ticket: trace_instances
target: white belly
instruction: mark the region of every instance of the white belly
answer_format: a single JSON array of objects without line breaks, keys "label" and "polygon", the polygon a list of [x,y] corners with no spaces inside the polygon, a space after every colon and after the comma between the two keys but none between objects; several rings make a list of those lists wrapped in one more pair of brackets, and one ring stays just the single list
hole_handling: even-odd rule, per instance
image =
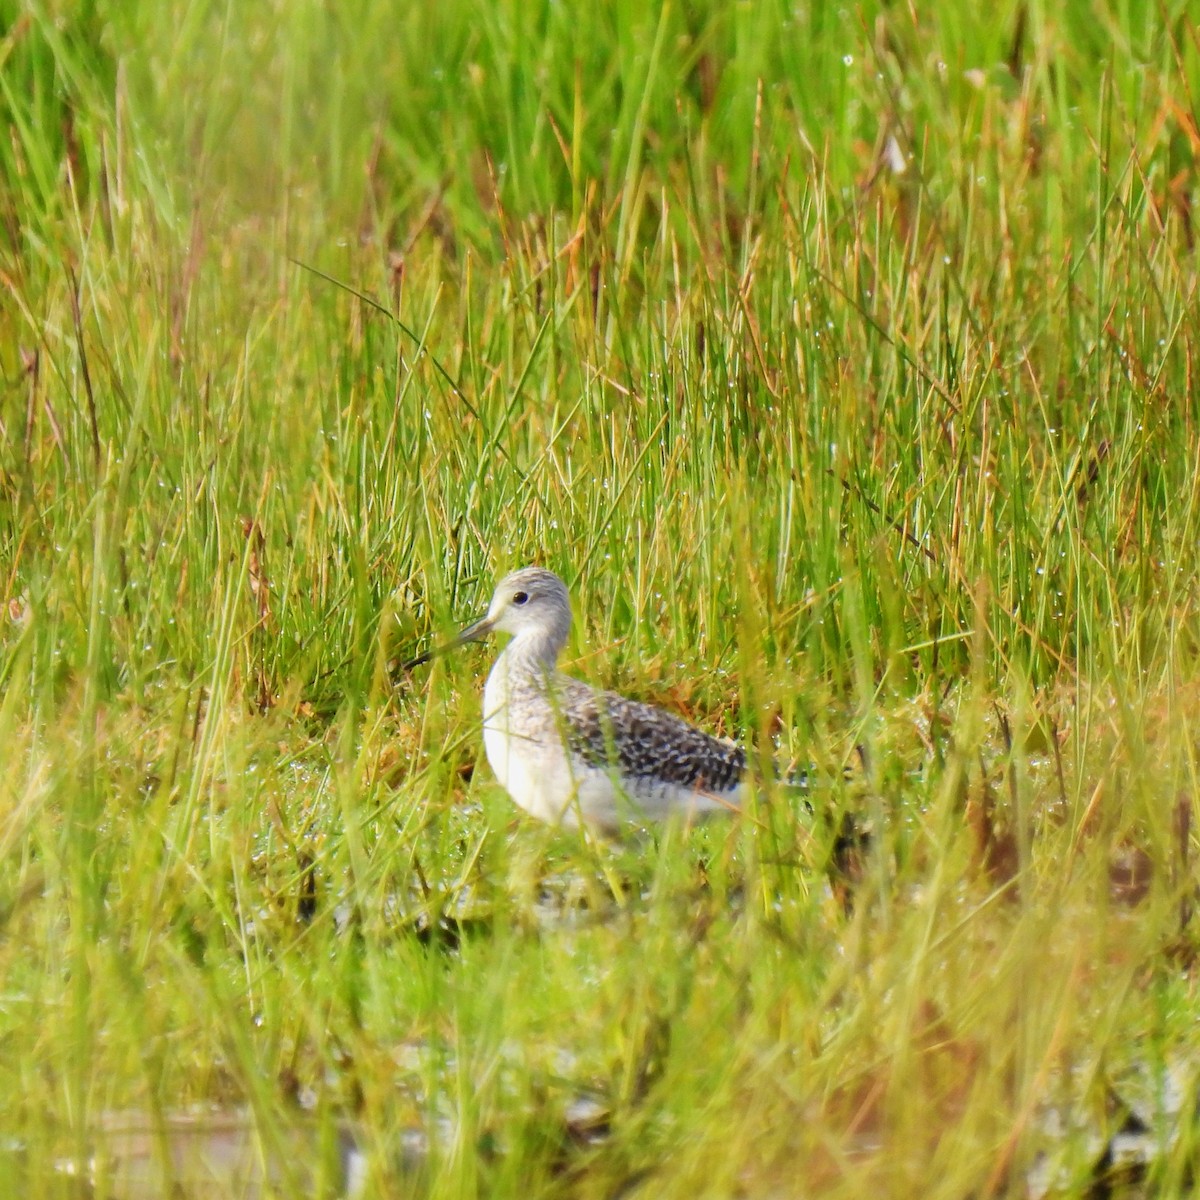
[{"label": "white belly", "polygon": [[554,823],[574,824],[571,802],[574,790],[562,748],[545,748],[539,745],[522,745],[519,738],[513,738],[495,721],[484,726],[484,743],[488,761],[496,777],[518,806],[541,820]]}]

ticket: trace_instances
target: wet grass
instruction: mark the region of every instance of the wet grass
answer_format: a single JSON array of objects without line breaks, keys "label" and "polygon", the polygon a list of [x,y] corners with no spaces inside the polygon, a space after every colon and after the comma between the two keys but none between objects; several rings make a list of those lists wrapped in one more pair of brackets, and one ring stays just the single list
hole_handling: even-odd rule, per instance
[{"label": "wet grass", "polygon": [[[318,1129],[302,1189],[337,1190],[339,1132],[353,1127],[373,1195],[732,1195],[1109,1196],[1125,1185],[1182,1193],[1196,1163],[1194,848],[1197,694],[1196,200],[1200,45],[1185,4],[1003,3],[969,20],[956,7],[682,6],[439,3],[400,8],[4,3],[0,55],[0,567],[7,618],[0,632],[0,1191],[44,1196],[128,1194],[105,1166],[104,1130],[132,1113],[161,1135],[184,1113],[244,1113],[268,1161],[293,1161],[296,1128]],[[765,790],[745,818],[598,845],[520,819],[482,762],[478,703],[485,653],[471,650],[396,685],[388,664],[479,610],[497,573],[529,561],[563,573],[576,599],[573,670],[815,768],[811,809]],[[1154,1135],[1140,1165],[1119,1167],[1112,1138],[1141,1124]]]}]

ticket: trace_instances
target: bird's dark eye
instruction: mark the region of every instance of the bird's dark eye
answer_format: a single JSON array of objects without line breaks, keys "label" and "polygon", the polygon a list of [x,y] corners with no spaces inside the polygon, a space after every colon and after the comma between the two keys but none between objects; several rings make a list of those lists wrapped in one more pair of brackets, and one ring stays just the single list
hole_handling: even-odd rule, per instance
[{"label": "bird's dark eye", "polygon": [[528,593],[522,591],[518,591],[513,596],[512,600],[515,605],[524,605],[528,600]]}]

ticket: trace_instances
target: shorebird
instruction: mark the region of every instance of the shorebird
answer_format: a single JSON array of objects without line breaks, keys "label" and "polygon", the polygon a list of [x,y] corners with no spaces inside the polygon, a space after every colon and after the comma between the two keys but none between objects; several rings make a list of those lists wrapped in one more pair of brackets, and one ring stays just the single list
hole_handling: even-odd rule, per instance
[{"label": "shorebird", "polygon": [[483,727],[486,756],[497,778],[520,808],[546,822],[611,831],[627,820],[660,820],[678,812],[687,816],[739,808],[743,802],[747,761],[741,746],[708,735],[677,716],[609,691],[598,690],[557,670],[557,661],[569,635],[572,617],[567,588],[554,572],[527,566],[504,577],[497,586],[486,615],[466,627],[447,645],[402,664],[407,671],[440,653],[498,632],[513,635],[492,666],[484,689]]}]

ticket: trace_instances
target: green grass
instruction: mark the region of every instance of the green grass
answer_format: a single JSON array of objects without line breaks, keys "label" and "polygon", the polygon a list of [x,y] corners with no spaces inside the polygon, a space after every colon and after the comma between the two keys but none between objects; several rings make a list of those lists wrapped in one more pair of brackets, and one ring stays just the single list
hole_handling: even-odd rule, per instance
[{"label": "green grass", "polygon": [[[0,1192],[78,1196],[77,1168],[110,1115],[244,1109],[268,1150],[304,1120],[358,1128],[378,1195],[1019,1196],[1040,1159],[1060,1196],[1094,1196],[1095,1162],[1133,1104],[1162,1136],[1150,1186],[1177,1195],[1197,1171],[1194,891],[1200,487],[1196,368],[1200,40],[1185,3],[1006,2],[968,19],[969,6],[529,3],[170,5],[0,1],[0,569],[8,615],[0,632]],[[575,598],[574,671],[818,767],[812,812],[768,792],[745,819],[598,846],[521,819],[482,763],[478,708],[485,653],[464,652],[394,687],[386,664],[477,613],[502,571],[530,561],[562,572]],[[870,845],[842,863],[833,839],[846,815],[871,831]],[[582,1099],[604,1113],[606,1136],[587,1143],[566,1115]],[[430,1141],[402,1187],[393,1164],[413,1130]]]}]

